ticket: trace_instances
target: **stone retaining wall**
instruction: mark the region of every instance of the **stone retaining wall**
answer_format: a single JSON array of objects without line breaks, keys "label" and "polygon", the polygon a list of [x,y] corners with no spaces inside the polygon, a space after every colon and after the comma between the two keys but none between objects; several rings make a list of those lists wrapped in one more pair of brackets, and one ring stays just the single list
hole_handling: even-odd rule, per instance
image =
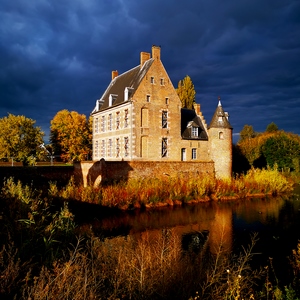
[{"label": "stone retaining wall", "polygon": [[97,186],[101,181],[125,180],[132,178],[148,178],[155,177],[157,178],[165,176],[178,177],[180,176],[196,178],[202,174],[207,174],[214,175],[214,162],[160,162],[162,161],[155,162],[133,161],[106,161],[102,160],[98,162],[84,162],[74,163],[74,175],[77,183],[82,184],[85,186],[90,185]]}]

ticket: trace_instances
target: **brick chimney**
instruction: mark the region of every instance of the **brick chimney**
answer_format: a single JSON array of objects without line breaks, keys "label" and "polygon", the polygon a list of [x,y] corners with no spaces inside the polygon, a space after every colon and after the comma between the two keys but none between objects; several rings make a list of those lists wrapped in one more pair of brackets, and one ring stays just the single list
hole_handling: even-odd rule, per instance
[{"label": "brick chimney", "polygon": [[112,80],[116,77],[118,76],[118,72],[119,71],[115,70],[113,71],[112,72]]},{"label": "brick chimney", "polygon": [[142,67],[146,61],[150,59],[150,53],[145,52],[141,52],[140,55],[140,66]]},{"label": "brick chimney", "polygon": [[193,104],[194,108],[194,109],[197,115],[200,115],[200,104],[196,103]]},{"label": "brick chimney", "polygon": [[153,45],[152,48],[152,58],[160,60],[160,54],[161,50],[160,46],[157,46]]}]

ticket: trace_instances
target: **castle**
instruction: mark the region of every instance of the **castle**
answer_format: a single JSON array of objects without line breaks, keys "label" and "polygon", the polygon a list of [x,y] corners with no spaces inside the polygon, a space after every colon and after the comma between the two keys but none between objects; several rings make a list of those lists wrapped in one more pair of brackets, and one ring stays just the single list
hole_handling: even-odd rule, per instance
[{"label": "castle", "polygon": [[214,162],[214,171],[217,178],[231,177],[232,167],[232,128],[228,120],[228,114],[224,112],[220,100],[208,127],[200,109],[200,104],[195,104],[193,109],[182,108],[180,99],[161,61],[161,48],[157,46],[152,46],[152,54],[145,52],[141,52],[139,65],[121,74],[116,71],[112,71],[112,77],[110,83],[100,99],[96,101],[96,105],[91,114],[93,119],[93,162],[103,159],[108,162],[112,161],[181,162]]}]

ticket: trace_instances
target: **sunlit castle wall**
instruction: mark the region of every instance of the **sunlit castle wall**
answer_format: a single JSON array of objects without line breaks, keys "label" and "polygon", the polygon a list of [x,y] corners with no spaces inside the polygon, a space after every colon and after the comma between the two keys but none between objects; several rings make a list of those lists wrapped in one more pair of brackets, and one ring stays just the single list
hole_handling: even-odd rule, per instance
[{"label": "sunlit castle wall", "polygon": [[223,129],[221,130],[217,128],[210,128],[209,131],[209,145],[210,157],[215,164],[215,176],[218,178],[230,178],[232,174],[232,129]]}]

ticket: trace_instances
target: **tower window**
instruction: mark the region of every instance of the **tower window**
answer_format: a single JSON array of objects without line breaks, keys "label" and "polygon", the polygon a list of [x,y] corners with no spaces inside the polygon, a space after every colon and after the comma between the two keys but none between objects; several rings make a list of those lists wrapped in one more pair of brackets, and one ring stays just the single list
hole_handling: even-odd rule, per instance
[{"label": "tower window", "polygon": [[162,157],[167,157],[168,151],[168,139],[166,138],[162,138]]},{"label": "tower window", "polygon": [[162,111],[162,128],[167,128],[168,126],[168,115],[167,111]]},{"label": "tower window", "polygon": [[224,137],[224,133],[223,132],[219,132],[219,139],[222,139],[223,141]]}]

